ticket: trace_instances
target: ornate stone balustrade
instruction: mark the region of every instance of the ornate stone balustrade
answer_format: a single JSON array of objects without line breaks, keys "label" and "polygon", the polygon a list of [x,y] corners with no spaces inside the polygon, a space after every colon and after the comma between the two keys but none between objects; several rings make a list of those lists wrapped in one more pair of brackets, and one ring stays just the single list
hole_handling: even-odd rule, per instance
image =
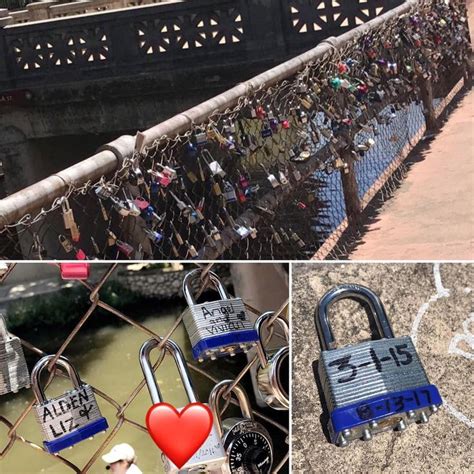
[{"label": "ornate stone balustrade", "polygon": [[[65,3],[63,3],[59,0],[43,0],[39,2],[30,3],[23,9],[14,10],[0,9],[0,26],[38,21],[51,19],[99,12],[153,4],[162,3],[166,0],[81,0]],[[178,2],[184,0],[174,0]]]},{"label": "ornate stone balustrade", "polygon": [[339,0],[315,1],[311,0],[204,0],[161,2],[157,0],[139,0],[140,6],[134,6],[130,0],[82,0],[71,3],[60,4],[55,0],[28,4],[26,11],[0,12],[0,60],[0,91],[37,85],[134,75],[141,73],[218,66],[224,64],[248,64],[266,60],[278,62],[313,46],[323,39],[340,34],[400,4],[404,0],[355,0],[350,2]]}]

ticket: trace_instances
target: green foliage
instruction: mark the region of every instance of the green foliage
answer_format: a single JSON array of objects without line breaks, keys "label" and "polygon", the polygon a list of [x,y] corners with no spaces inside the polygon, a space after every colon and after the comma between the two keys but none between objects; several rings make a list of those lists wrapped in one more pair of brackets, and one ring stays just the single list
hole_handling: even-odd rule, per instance
[{"label": "green foliage", "polygon": [[[23,330],[33,330],[38,327],[53,326],[57,328],[66,327],[77,321],[87,310],[90,306],[89,291],[82,286],[75,286],[63,289],[55,293],[35,296],[13,302],[8,309],[8,325],[12,332],[19,328]],[[122,310],[138,302],[142,297],[116,281],[111,281],[106,283],[100,292],[101,300],[117,309]],[[97,307],[96,312],[105,313]]]}]

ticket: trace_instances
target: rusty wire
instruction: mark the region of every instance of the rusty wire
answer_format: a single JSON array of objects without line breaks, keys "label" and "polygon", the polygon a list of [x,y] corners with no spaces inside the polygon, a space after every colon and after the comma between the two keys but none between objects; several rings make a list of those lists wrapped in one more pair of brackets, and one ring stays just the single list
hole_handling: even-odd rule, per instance
[{"label": "rusty wire", "polygon": [[[94,387],[93,392],[115,408],[117,421],[108,431],[105,439],[82,468],[72,463],[62,456],[49,454],[45,449],[22,436],[17,433],[18,428],[33,408],[36,400],[32,400],[13,422],[0,415],[0,423],[5,425],[8,429],[7,437],[8,443],[0,454],[0,460],[6,457],[16,442],[20,442],[46,455],[51,456],[73,471],[79,473],[84,473],[88,472],[124,424],[128,424],[146,433],[148,428],[132,420],[128,419],[125,415],[126,410],[146,384],[144,377],[121,405],[109,395]],[[165,356],[164,346],[175,330],[182,322],[183,313],[178,317],[165,335],[160,335],[111,306],[100,300],[100,291],[117,267],[118,263],[112,263],[107,269],[95,285],[83,280],[79,281],[90,293],[89,298],[91,302],[90,306],[64,341],[54,356],[47,368],[49,375],[45,387],[49,386],[55,375],[64,376],[62,372],[56,369],[55,363],[78,333],[97,307],[99,307],[131,325],[135,328],[160,341],[158,347],[160,355],[153,368],[157,369]],[[212,287],[212,281],[207,276],[215,263],[203,264],[195,264],[202,270],[200,285],[195,297],[199,297],[207,288]],[[253,415],[270,424],[281,431],[288,443],[289,429],[256,410],[252,410]],[[284,314],[287,310],[289,303],[287,299],[284,304],[276,311],[266,325],[269,330],[268,341],[273,331],[272,326],[276,318]],[[194,363],[187,362],[190,369],[216,384],[219,380]],[[231,387],[237,384],[258,360],[257,354],[245,366],[236,377]],[[22,345],[29,350],[41,356],[47,355],[44,351],[25,340],[21,339]],[[289,460],[289,449],[279,463],[273,468],[272,472],[278,473]],[[0,278],[0,283],[4,282],[17,264],[11,263],[4,274]],[[226,400],[226,407],[231,403],[238,406],[237,400],[227,395]],[[247,308],[255,313],[259,313],[255,308],[246,304]]]}]

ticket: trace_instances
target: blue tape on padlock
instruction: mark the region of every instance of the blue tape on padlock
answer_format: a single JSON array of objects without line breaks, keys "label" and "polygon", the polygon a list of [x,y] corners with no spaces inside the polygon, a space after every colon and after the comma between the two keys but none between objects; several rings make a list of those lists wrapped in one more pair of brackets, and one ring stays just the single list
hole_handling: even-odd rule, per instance
[{"label": "blue tape on padlock", "polygon": [[50,453],[53,454],[70,447],[95,435],[108,429],[108,424],[106,419],[103,417],[89,424],[63,436],[53,441],[43,441],[44,448]]},{"label": "blue tape on padlock", "polygon": [[380,396],[374,397],[366,401],[335,409],[331,414],[331,421],[334,431],[332,442],[336,442],[338,434],[344,430],[352,428],[373,421],[377,421],[394,415],[412,410],[414,411],[434,405],[438,406],[442,404],[442,399],[436,386],[432,385],[427,385],[403,391],[388,393]]},{"label": "blue tape on padlock", "polygon": [[[253,329],[249,330],[237,331],[230,334],[210,337],[202,340],[192,347],[193,358],[198,359],[204,353],[209,350],[214,350],[219,347],[243,343],[255,343],[258,339],[258,333]],[[216,357],[229,355],[225,352],[221,353],[216,351]],[[234,352],[238,353],[240,351],[237,347]]]}]

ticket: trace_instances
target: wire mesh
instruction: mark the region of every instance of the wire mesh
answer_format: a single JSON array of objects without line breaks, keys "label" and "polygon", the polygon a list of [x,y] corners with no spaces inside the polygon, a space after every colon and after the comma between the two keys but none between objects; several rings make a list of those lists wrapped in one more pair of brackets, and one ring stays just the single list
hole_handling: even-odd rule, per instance
[{"label": "wire mesh", "polygon": [[[345,250],[337,247],[338,241],[350,222],[346,180],[354,174],[361,209],[397,168],[423,135],[426,128],[427,105],[423,95],[426,88],[432,89],[434,105],[443,111],[450,90],[462,78],[465,61],[470,48],[465,3],[458,1],[421,1],[409,14],[389,19],[367,30],[274,86],[264,87],[248,96],[242,96],[234,108],[213,115],[181,135],[162,138],[143,148],[138,133],[135,154],[112,176],[75,188],[35,216],[28,215],[2,230],[3,242],[0,252],[5,258],[52,258],[149,259],[182,260],[299,259],[340,257]],[[64,219],[69,205],[74,215],[72,225]]]},{"label": "wire mesh", "polygon": [[[33,408],[35,402],[33,398],[15,420],[10,420],[0,415],[0,423],[6,426],[8,430],[6,440],[0,441],[0,460],[5,459],[11,453],[17,442],[32,448],[30,455],[37,453],[48,456],[62,465],[62,473],[67,468],[75,472],[85,473],[96,467],[95,463],[124,426],[132,427],[148,435],[146,426],[132,419],[127,417],[127,410],[147,384],[142,376],[140,383],[133,387],[125,401],[121,402],[114,399],[113,395],[94,386],[93,390],[100,403],[106,403],[115,410],[116,420],[109,430],[103,441],[82,467],[77,465],[67,459],[63,454],[57,455],[48,454],[46,450],[21,435],[19,431],[23,422]],[[87,322],[98,308],[130,325],[136,330],[143,332],[146,336],[161,341],[155,351],[160,354],[167,341],[182,323],[182,313],[174,322],[165,334],[159,334],[100,299],[100,292],[116,270],[118,263],[107,265],[96,285],[83,280],[79,282],[89,291],[90,306],[65,339],[47,367],[49,374],[45,387],[50,384],[54,376],[63,374],[54,370],[56,361],[62,356]],[[256,419],[271,427],[279,446],[288,444],[288,428],[261,411],[252,409],[252,412]],[[234,381],[222,396],[226,402],[220,413],[225,410],[229,403],[238,405],[237,400],[231,396],[231,389],[244,378],[258,359],[258,355],[254,355],[234,377]],[[206,265],[195,265],[202,269],[195,295],[196,300],[205,291],[213,285],[208,275],[215,264],[211,263]],[[187,362],[189,369],[215,384],[219,381],[210,369],[191,362]],[[289,451],[284,454],[276,452],[273,472],[289,472]],[[270,330],[265,342],[269,341],[273,334],[273,325],[277,316],[287,317],[288,299],[268,321],[266,327]],[[22,339],[22,346],[38,356],[48,355],[42,349]],[[5,283],[16,264],[9,264],[8,268],[1,278],[0,283]],[[259,314],[258,310],[245,303],[247,309],[255,314]],[[155,371],[163,359],[159,358],[154,367]]]}]

